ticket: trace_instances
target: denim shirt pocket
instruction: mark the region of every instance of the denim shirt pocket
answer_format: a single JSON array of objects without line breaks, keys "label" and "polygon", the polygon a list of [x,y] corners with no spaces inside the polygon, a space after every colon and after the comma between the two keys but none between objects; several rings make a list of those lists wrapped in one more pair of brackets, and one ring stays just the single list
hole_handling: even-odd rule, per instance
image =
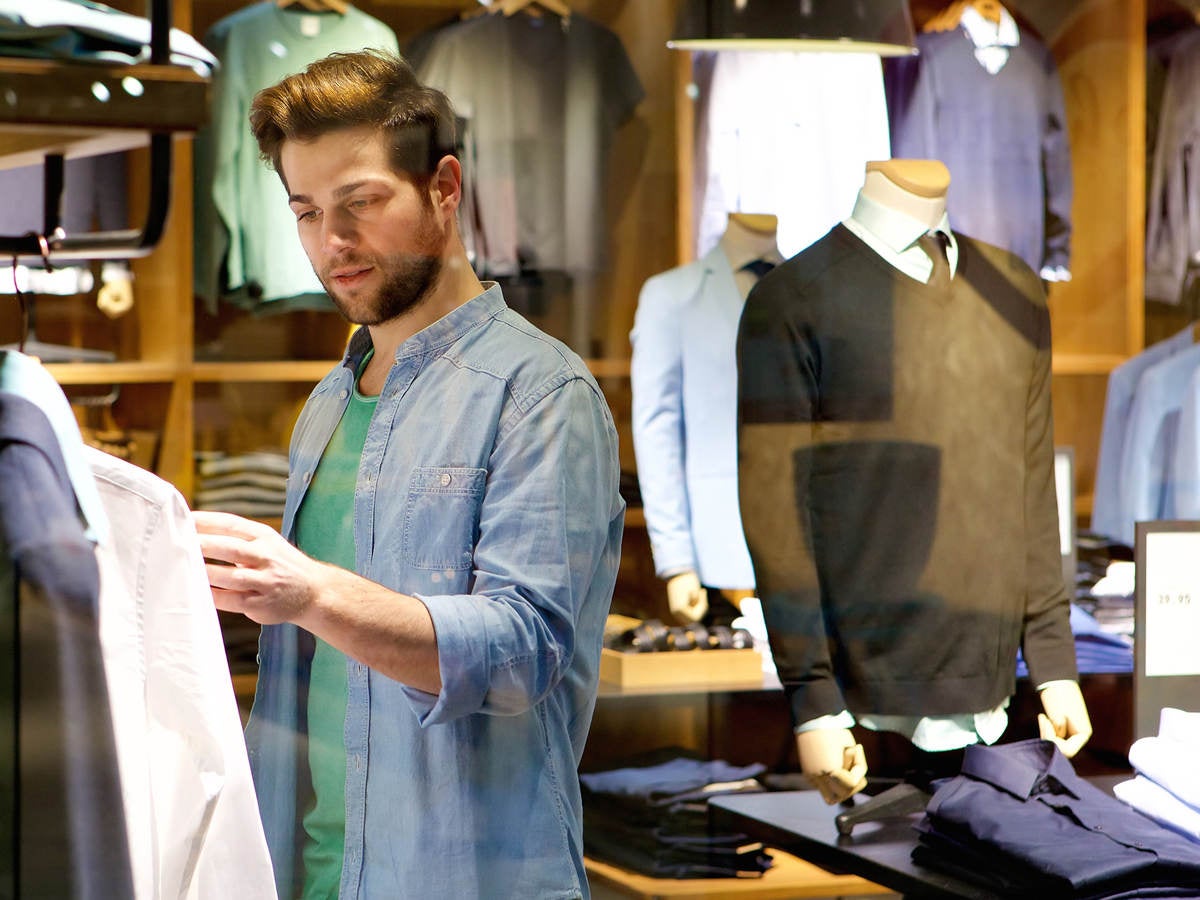
[{"label": "denim shirt pocket", "polygon": [[404,527],[403,546],[404,562],[413,568],[427,570],[466,570],[472,567],[475,538],[487,473],[487,469],[456,467],[418,467],[413,470],[410,482]]}]

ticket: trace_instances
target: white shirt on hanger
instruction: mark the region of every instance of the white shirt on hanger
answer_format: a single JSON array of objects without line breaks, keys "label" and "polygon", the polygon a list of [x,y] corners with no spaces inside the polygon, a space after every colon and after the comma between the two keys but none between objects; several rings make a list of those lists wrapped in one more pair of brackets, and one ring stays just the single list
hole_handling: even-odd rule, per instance
[{"label": "white shirt on hanger", "polygon": [[86,451],[114,538],[102,539],[96,547],[101,576],[100,632],[113,718],[137,898],[186,898],[190,900],[260,900],[277,896],[221,633],[194,526],[184,499],[171,484],[127,462],[89,447]]}]

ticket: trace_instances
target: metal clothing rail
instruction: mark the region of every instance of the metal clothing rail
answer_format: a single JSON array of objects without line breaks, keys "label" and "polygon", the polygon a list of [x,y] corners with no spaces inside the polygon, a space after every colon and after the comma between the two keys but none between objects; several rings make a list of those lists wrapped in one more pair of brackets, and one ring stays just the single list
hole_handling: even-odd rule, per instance
[{"label": "metal clothing rail", "polygon": [[[44,155],[44,224],[41,234],[31,232],[20,236],[0,236],[0,256],[40,260],[48,267],[57,262],[98,259],[128,259],[147,255],[162,237],[169,208],[172,170],[172,132],[197,127],[196,117],[183,119],[180,105],[168,102],[180,90],[195,86],[186,79],[151,90],[131,73],[144,74],[146,67],[130,67],[131,74],[119,79],[125,91],[109,90],[105,82],[119,77],[120,70],[108,70],[108,78],[95,77],[91,69],[81,78],[53,78],[53,91],[30,89],[26,104],[30,122],[67,125],[50,109],[65,97],[84,96],[86,100],[72,104],[72,112],[79,108],[79,126],[126,128],[140,124],[150,132],[149,192],[143,228],[67,235],[61,227],[61,211],[64,182],[64,153],[51,150]],[[171,0],[147,0],[151,20],[150,67],[170,65]],[[46,81],[51,75],[34,73],[24,80],[29,87]],[[158,124],[168,130],[155,130]],[[186,103],[182,109],[193,111]]]}]

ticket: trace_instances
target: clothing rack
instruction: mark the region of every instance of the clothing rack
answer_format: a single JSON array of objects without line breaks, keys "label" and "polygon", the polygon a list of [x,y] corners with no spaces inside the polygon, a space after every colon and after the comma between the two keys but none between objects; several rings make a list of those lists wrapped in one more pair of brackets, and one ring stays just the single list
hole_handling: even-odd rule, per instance
[{"label": "clothing rack", "polygon": [[[68,235],[61,228],[64,154],[59,143],[45,153],[44,223],[41,233],[30,232],[19,236],[0,236],[0,255],[41,261],[44,266],[68,260],[128,259],[147,255],[162,237],[169,207],[172,169],[172,131],[193,129],[199,125],[195,101],[173,106],[168,97],[178,98],[198,87],[204,88],[204,108],[207,104],[207,85],[204,79],[170,64],[171,0],[147,0],[150,23],[150,66],[130,66],[97,71],[95,67],[73,67],[67,64],[21,61],[6,76],[16,100],[11,115],[0,121],[0,130],[4,123],[123,129],[138,127],[150,130],[149,189],[143,228]],[[66,95],[73,95],[81,102],[72,113],[79,121],[63,123],[46,111]],[[127,76],[141,83],[144,93],[135,96],[118,87]],[[115,84],[105,101],[93,96],[97,85],[103,87],[106,80]],[[171,76],[155,82],[156,71],[177,70],[184,77]]]}]

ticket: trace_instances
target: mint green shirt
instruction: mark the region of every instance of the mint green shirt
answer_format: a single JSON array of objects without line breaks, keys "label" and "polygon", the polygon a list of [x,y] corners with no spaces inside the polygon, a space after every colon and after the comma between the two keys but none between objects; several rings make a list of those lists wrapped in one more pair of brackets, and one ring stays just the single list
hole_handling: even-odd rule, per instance
[{"label": "mint green shirt", "polygon": [[[347,656],[318,637],[312,663],[308,700],[308,755],[314,794],[314,806],[304,815],[303,824],[307,837],[303,852],[305,877],[302,897],[306,900],[324,900],[338,895],[344,851],[346,754],[344,740],[344,724],[347,699]],[[378,398],[363,396],[356,390],[323,455],[296,519],[296,542],[301,550],[315,558],[353,571],[355,565],[353,510],[357,473],[367,432]]]}]

